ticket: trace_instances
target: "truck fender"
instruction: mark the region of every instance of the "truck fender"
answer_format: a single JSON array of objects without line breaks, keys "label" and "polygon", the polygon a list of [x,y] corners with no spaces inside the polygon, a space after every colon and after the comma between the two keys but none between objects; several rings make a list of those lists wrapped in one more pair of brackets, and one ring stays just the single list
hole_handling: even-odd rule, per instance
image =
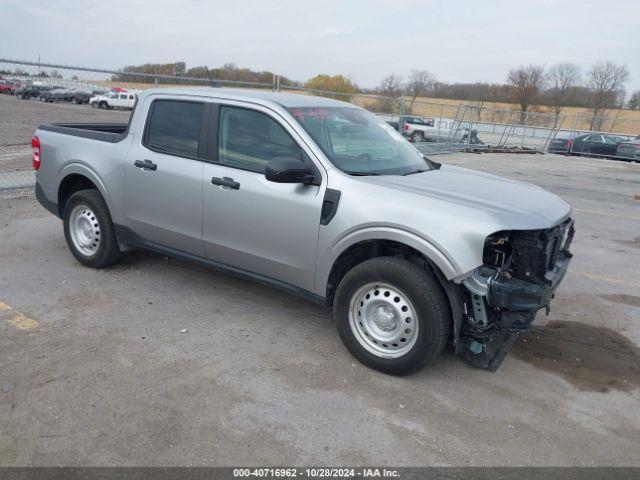
[{"label": "truck fender", "polygon": [[73,174],[82,175],[91,181],[97,188],[101,194],[110,211],[112,211],[113,202],[108,190],[103,182],[88,164],[77,161],[66,164],[59,172],[57,178],[57,184],[58,188],[55,193],[55,200],[57,201],[60,186],[65,178]]},{"label": "truck fender", "polygon": [[461,270],[454,260],[448,257],[446,253],[427,240],[411,232],[394,227],[377,226],[364,228],[349,233],[330,245],[324,255],[318,257],[316,281],[316,293],[324,296],[333,266],[342,253],[355,244],[366,241],[379,240],[387,240],[404,244],[418,251],[438,268],[446,280],[450,280],[461,275]]}]

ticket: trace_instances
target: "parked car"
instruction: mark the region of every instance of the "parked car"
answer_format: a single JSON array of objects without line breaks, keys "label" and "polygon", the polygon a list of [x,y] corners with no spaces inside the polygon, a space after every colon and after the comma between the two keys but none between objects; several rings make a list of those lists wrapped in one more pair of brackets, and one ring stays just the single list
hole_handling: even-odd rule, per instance
[{"label": "parked car", "polygon": [[89,102],[92,107],[107,109],[112,109],[116,108],[123,109],[132,109],[134,106],[137,98],[137,94],[133,92],[111,92],[108,93],[91,97]]},{"label": "parked car", "polygon": [[0,79],[0,94],[13,94],[15,90],[21,87],[21,86],[20,82],[15,81],[7,79]]},{"label": "parked car", "polygon": [[496,370],[516,339],[529,330],[538,310],[547,308],[568,267],[573,229],[570,204],[539,187],[429,160],[382,119],[357,106],[327,98],[275,92],[196,88],[144,90],[128,124],[41,124],[32,140],[37,199],[45,208],[61,218],[68,247],[79,263],[99,269],[116,263],[127,249],[146,248],[266,283],[331,307],[342,342],[356,358],[372,368],[395,374],[409,373],[435,361],[447,344],[475,366]]},{"label": "parked car", "polygon": [[104,90],[94,90],[90,91],[86,90],[76,90],[72,99],[72,103],[77,104],[86,104],[90,103],[91,98],[108,93]]},{"label": "parked car", "polygon": [[564,154],[568,154],[570,150],[573,139],[569,137],[565,138],[554,138],[550,140],[547,149],[547,153]]},{"label": "parked car", "polygon": [[28,85],[15,90],[15,96],[19,99],[23,99],[38,98],[41,93],[49,91],[57,87],[37,85]]},{"label": "parked car", "polygon": [[589,134],[579,135],[570,140],[569,145],[569,154],[572,155],[595,156],[600,155],[611,156],[615,155],[618,144],[622,143],[625,139],[617,136],[597,133],[591,133]]},{"label": "parked car", "polygon": [[39,101],[51,103],[58,101],[71,101],[71,100],[75,94],[75,89],[60,88],[56,88],[51,90],[41,92],[39,96]]},{"label": "parked car", "polygon": [[636,160],[640,161],[640,135],[634,139],[618,144],[617,149],[615,155],[621,158],[631,160]]},{"label": "parked car", "polygon": [[[433,142],[449,140],[460,142],[467,141],[469,133],[469,122],[457,123],[454,119],[435,118],[437,119],[412,116],[405,116],[403,134],[413,142],[422,142],[426,141]],[[471,142],[477,144],[483,143],[478,139],[476,129],[471,129]]]}]

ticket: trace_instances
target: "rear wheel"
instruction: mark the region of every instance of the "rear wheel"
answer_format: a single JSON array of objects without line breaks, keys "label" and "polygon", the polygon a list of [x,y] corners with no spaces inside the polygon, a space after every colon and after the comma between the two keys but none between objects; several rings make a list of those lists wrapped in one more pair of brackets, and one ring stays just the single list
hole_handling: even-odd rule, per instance
[{"label": "rear wheel", "polygon": [[69,248],[77,260],[84,265],[96,268],[107,267],[117,262],[121,255],[117,245],[115,232],[108,209],[100,193],[96,190],[82,190],[73,194],[66,203],[63,216],[65,237]]},{"label": "rear wheel", "polygon": [[347,273],[339,284],[334,300],[334,316],[339,334],[345,345],[356,358],[369,367],[391,374],[406,374],[417,370],[433,362],[442,352],[446,344],[451,320],[447,300],[437,279],[430,273],[406,260],[392,257],[380,257],[363,262]]}]

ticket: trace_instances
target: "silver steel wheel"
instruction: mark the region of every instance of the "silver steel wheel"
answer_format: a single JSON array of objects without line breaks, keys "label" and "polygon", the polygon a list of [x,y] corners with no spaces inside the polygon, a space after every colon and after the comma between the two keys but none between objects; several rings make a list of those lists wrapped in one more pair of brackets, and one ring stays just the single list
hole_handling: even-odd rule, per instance
[{"label": "silver steel wheel", "polygon": [[374,355],[384,358],[398,358],[410,351],[417,341],[418,331],[417,311],[408,296],[396,287],[382,283],[369,283],[358,289],[351,298],[349,309],[349,321],[352,332],[362,347]]},{"label": "silver steel wheel", "polygon": [[73,208],[69,218],[69,228],[71,238],[76,249],[84,256],[92,256],[97,252],[100,242],[100,226],[95,214],[87,205],[79,204]]}]

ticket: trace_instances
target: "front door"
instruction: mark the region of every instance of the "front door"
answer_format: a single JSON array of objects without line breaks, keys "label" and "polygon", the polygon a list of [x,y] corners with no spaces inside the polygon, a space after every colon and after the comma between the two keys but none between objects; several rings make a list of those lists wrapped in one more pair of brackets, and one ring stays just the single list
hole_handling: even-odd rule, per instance
[{"label": "front door", "polygon": [[202,187],[203,163],[200,159],[202,128],[205,111],[204,103],[188,101],[162,100],[149,101],[149,118],[142,138],[135,141],[130,151],[125,169],[125,212],[128,228],[143,239],[160,245],[196,255],[204,256],[202,240]]},{"label": "front door", "polygon": [[205,164],[203,179],[203,231],[205,254],[213,260],[313,292],[319,224],[325,185],[280,184],[267,181],[264,175],[265,165],[274,157],[295,157],[311,163],[309,156],[294,138],[295,132],[267,112],[231,106],[220,106],[216,162]]}]

